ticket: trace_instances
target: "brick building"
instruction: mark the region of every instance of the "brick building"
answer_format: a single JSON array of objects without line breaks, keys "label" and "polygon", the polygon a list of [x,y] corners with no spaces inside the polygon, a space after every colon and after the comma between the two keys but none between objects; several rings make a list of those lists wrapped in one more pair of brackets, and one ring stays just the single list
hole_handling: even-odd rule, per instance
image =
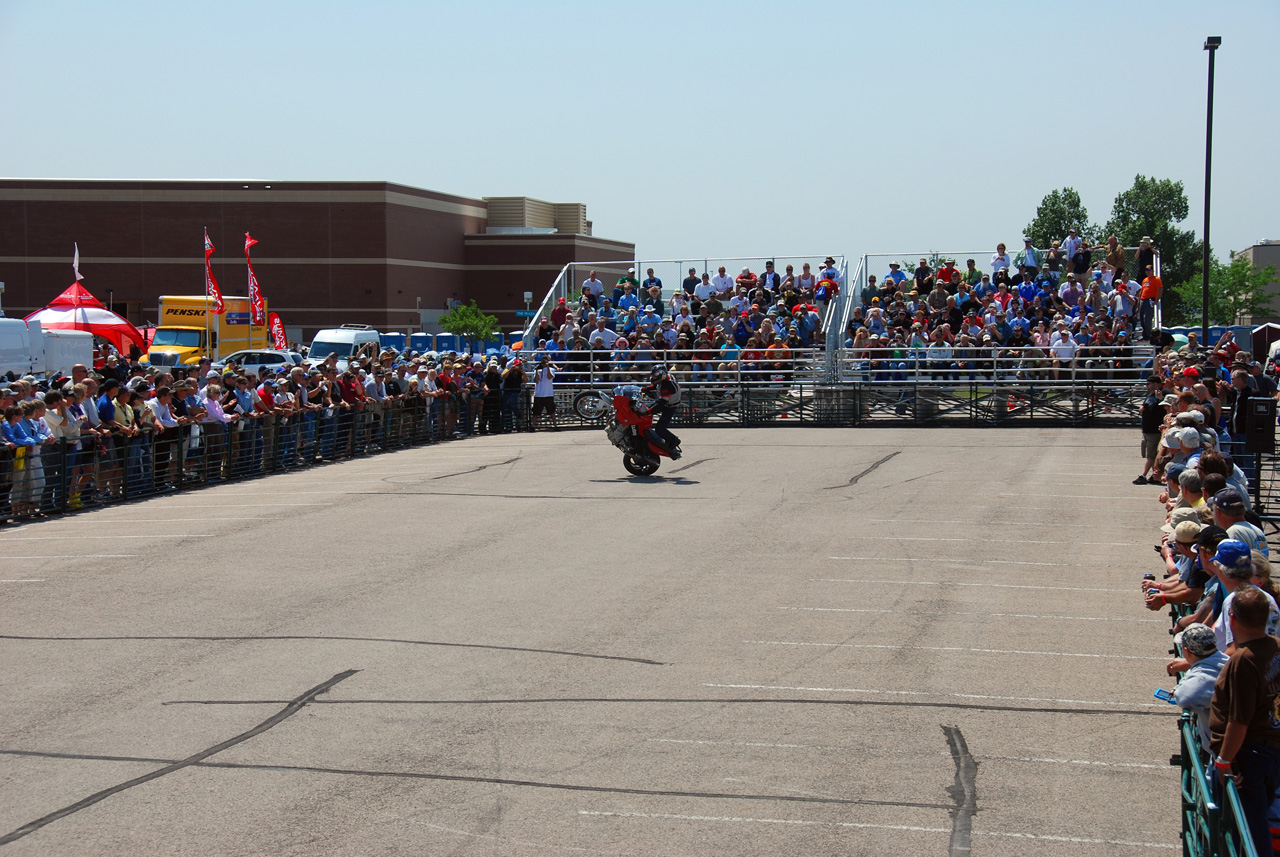
[{"label": "brick building", "polygon": [[246,294],[245,231],[260,242],[252,249],[255,270],[272,310],[279,312],[292,339],[307,339],[318,328],[361,322],[382,330],[417,331],[454,301],[475,300],[483,310],[498,315],[504,329],[520,327],[514,311],[524,308],[523,292],[533,292],[536,306],[566,262],[634,258],[634,244],[593,237],[582,203],[555,204],[521,197],[473,199],[384,182],[301,182],[0,180],[0,282],[4,282],[3,307],[8,316],[21,316],[44,306],[71,283],[72,244],[78,242],[85,287],[136,324],[156,321],[159,294],[200,294],[203,290],[203,229],[217,247],[212,268],[225,294]]}]

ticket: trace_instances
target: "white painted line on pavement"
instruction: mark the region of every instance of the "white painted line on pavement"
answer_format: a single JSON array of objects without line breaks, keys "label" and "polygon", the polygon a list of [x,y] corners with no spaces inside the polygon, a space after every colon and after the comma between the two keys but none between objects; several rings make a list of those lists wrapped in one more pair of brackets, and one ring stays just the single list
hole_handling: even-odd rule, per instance
[{"label": "white painted line on pavement", "polygon": [[1167,763],[1163,764],[1135,763],[1066,759],[1027,757],[975,754],[975,758],[991,760],[1000,760],[1033,763],[1060,764],[1085,766],[1108,767],[1165,770],[1170,770],[1171,766]]},{"label": "white painted line on pavement", "polygon": [[[158,534],[152,533],[121,535],[117,534],[109,535],[90,535],[77,532],[73,537],[78,541],[85,540],[126,539],[156,539]],[[61,536],[20,536],[0,538],[0,543],[23,541],[46,540],[63,540],[69,537],[64,535]],[[161,538],[199,538],[212,537],[214,534],[184,534],[162,533]]]},{"label": "white painted line on pavement", "polygon": [[40,582],[45,582],[45,579],[0,579],[0,583],[17,583]]},{"label": "white painted line on pavement", "polygon": [[140,554],[84,554],[62,555],[52,555],[16,556],[0,553],[0,560],[35,560],[58,559],[106,558],[133,558],[143,556]]},{"label": "white painted line on pavement", "polygon": [[[792,743],[758,742],[706,739],[682,739],[650,738],[645,742],[684,745],[738,747],[787,750],[791,749],[810,750],[822,752],[846,752],[867,753],[867,748],[848,746],[816,745]],[[1108,761],[1009,756],[982,754],[975,754],[975,758],[981,759],[1048,764],[1062,764],[1083,766],[1165,770],[1171,769],[1168,764],[1160,764]],[[930,754],[879,747],[872,752],[916,756],[932,755],[949,757],[950,753],[946,750]]]},{"label": "white painted line on pavement", "polygon": [[929,696],[964,699],[1013,701],[1024,702],[1042,702],[1117,707],[1137,707],[1170,709],[1169,703],[1122,702],[1051,698],[1043,698],[953,693],[938,693],[923,691],[901,691],[849,688],[757,685],[743,684],[723,684],[703,683],[703,687],[731,689],[775,690],[836,693],[861,693],[879,695],[912,696]]},{"label": "white painted line on pavement", "polygon": [[900,645],[777,641],[751,640],[743,640],[744,644],[831,648],[845,647],[863,649],[911,650],[946,652],[963,652],[989,654],[1035,655],[1083,658],[1149,660],[1167,662],[1169,657],[1137,656],[1108,653],[1075,653],[1029,650],[1007,650],[960,647],[947,647]]},{"label": "white painted line on pavement", "polygon": [[857,608],[805,607],[797,606],[779,606],[775,609],[812,612],[857,613],[894,613],[902,615],[940,615],[983,616],[1017,618],[1082,621],[1100,621],[1150,623],[1165,625],[1169,624],[1167,619],[1122,618],[1110,617],[999,613],[980,611],[927,611]]},{"label": "white painted line on pavement", "polygon": [[[1038,522],[1020,522],[1007,519],[983,521],[965,520],[937,520],[931,519],[926,522],[930,525],[941,524],[970,525],[975,526],[998,526],[1012,524],[1017,524],[1040,523]],[[892,519],[859,519],[859,523],[889,523],[906,524],[917,527],[917,522],[899,518]],[[1128,525],[1108,523],[1108,529],[1125,529],[1150,531],[1153,527],[1145,525]],[[1016,511],[1026,507],[1018,507],[1009,511]]]},{"label": "white painted line on pavement", "polygon": [[[273,491],[261,491],[208,494],[198,498],[195,494],[185,494],[177,495],[172,499],[203,499],[207,501],[202,505],[208,505],[208,500],[218,501],[224,498],[249,497],[258,497],[269,496],[273,494],[302,495],[327,495],[344,493],[336,489],[316,491],[306,491],[286,489],[281,489]],[[303,503],[291,505],[317,505]],[[284,502],[277,505],[289,505]],[[180,505],[174,508],[182,508]]]},{"label": "white painted line on pavement", "polygon": [[[1067,495],[1052,493],[1053,498],[1076,499],[1087,499],[1092,501],[1105,500],[1120,502],[1139,503],[1146,505],[1153,505],[1154,497],[1118,497],[1113,495],[1109,496],[1104,494],[1076,495]],[[1003,492],[987,496],[1023,497],[1029,496],[1028,492]]]},{"label": "white painted line on pavement", "polygon": [[[888,830],[911,832],[949,834],[953,831],[948,827],[931,827],[860,822],[762,818],[741,816],[724,817],[657,813],[617,812],[579,810],[579,815],[586,816],[641,819],[776,825]],[[1138,847],[1164,849],[1175,849],[1179,847],[1177,843],[1166,843],[1074,837],[995,831],[973,830],[973,836],[983,836],[1081,844]]]},{"label": "white painted line on pavement", "polygon": [[[300,502],[244,503],[225,503],[217,502],[217,498],[210,498],[218,508],[268,507],[273,508],[280,507],[303,506],[329,506],[336,504],[333,502]],[[205,508],[211,504],[206,503],[196,506],[176,506],[175,509],[190,509]],[[261,494],[239,496],[260,496]]]},{"label": "white painted line on pavement", "polygon": [[614,812],[579,810],[579,815],[587,816],[663,820],[682,820],[702,822],[721,822],[784,825],[817,826],[876,829],[936,833],[950,833],[950,828],[942,828],[851,822],[829,822],[794,819],[777,819],[742,817],[723,817],[686,815],[659,813]]},{"label": "white painted line on pavement", "polygon": [[900,580],[860,579],[834,579],[810,578],[815,582],[832,582],[870,584],[917,585],[1026,589],[1033,590],[1123,593],[1133,594],[1135,590],[1127,588],[1123,589],[1071,587],[1033,585],[988,583]]},{"label": "white painted line on pavement", "polygon": [[[893,536],[859,535],[861,541],[874,540],[913,541],[936,542],[990,542],[990,538],[956,537],[941,538],[936,537]],[[1102,546],[1136,547],[1135,543],[1131,542],[1118,543],[1112,542],[1056,541],[1043,541],[1019,539],[1017,544],[1066,545]]]},{"label": "white painted line on pavement", "polygon": [[[650,738],[645,741],[652,743],[746,747],[751,747],[771,749],[800,749],[824,751],[857,752],[865,752],[865,748],[814,745],[787,743],[754,742],[719,740],[691,739],[672,739]],[[941,751],[929,755],[950,756],[949,752]],[[889,753],[903,754],[907,751],[888,750]],[[883,753],[885,748],[877,748]],[[927,755],[925,754],[910,754],[914,755]]]},{"label": "white painted line on pavement", "polygon": [[828,556],[832,560],[859,561],[890,562],[913,562],[944,563],[979,566],[985,564],[1007,564],[1037,566],[1091,568],[1096,567],[1097,563],[1087,564],[1052,562],[999,560],[995,559],[977,559],[973,560],[938,558],[886,557],[842,556]]},{"label": "white painted line on pavement", "polygon": [[[88,524],[112,524],[116,525],[125,524],[133,525],[138,524],[146,524],[188,522],[211,523],[222,521],[263,520],[262,516],[234,516],[222,517],[213,515],[197,518],[170,518],[142,519],[130,518],[108,519],[78,518],[44,522],[38,526],[50,526],[65,521],[69,522],[73,520],[76,527]],[[76,538],[85,538],[77,532]]]}]

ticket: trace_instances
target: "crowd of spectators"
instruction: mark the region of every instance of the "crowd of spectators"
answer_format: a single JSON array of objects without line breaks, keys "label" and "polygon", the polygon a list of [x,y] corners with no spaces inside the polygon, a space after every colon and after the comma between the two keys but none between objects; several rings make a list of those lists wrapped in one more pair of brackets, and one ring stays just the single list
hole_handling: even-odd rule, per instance
[{"label": "crowd of spectators", "polygon": [[1162,485],[1157,501],[1161,510],[1160,567],[1145,575],[1139,587],[1145,607],[1156,612],[1170,606],[1178,655],[1166,665],[1167,674],[1180,677],[1170,701],[1188,711],[1197,733],[1204,766],[1219,785],[1227,778],[1234,780],[1258,854],[1272,854],[1270,827],[1280,775],[1280,716],[1276,706],[1280,683],[1280,614],[1263,523],[1252,508],[1249,478],[1231,451],[1240,449],[1242,406],[1252,395],[1276,395],[1268,377],[1255,373],[1247,352],[1225,348],[1214,351],[1174,355],[1147,379],[1148,396],[1143,406],[1143,475],[1134,482]]},{"label": "crowd of spectators", "polygon": [[1024,235],[1023,248],[1011,257],[1005,244],[998,244],[987,265],[969,257],[962,268],[950,257],[934,267],[924,256],[910,273],[895,261],[881,277],[871,274],[849,322],[845,344],[859,368],[871,370],[873,380],[896,380],[906,371],[924,371],[943,380],[976,373],[993,378],[1003,365],[1019,377],[1060,378],[1063,371],[1083,365],[1125,378],[1133,370],[1131,345],[1143,341],[1160,346],[1168,336],[1154,325],[1164,286],[1155,269],[1156,251],[1149,237],[1144,237],[1132,261],[1114,235],[1094,249],[1072,229],[1062,241],[1053,241],[1049,248],[1039,249]]},{"label": "crowd of spectators", "polygon": [[[545,395],[554,383],[555,368],[545,356],[530,370],[519,357],[498,354],[486,359],[448,352],[432,356],[408,356],[388,350],[356,356],[341,370],[336,354],[255,372],[232,364],[216,370],[207,358],[188,371],[149,367],[112,355],[94,370],[76,364],[68,375],[39,382],[33,376],[0,383],[0,406],[5,418],[0,430],[0,521],[166,490],[186,481],[207,481],[274,470],[401,445],[532,429],[525,410],[525,388],[539,383]],[[549,427],[555,428],[553,407]]]},{"label": "crowd of spectators", "polygon": [[790,372],[807,360],[808,350],[821,346],[820,327],[825,306],[839,293],[841,276],[831,256],[815,269],[805,262],[798,273],[790,263],[780,273],[769,260],[759,274],[746,267],[733,276],[722,265],[714,275],[691,268],[680,286],[668,290],[650,267],[641,281],[633,268],[609,286],[592,270],[573,301],[560,298],[556,307],[533,327],[536,355],[546,354],[561,368],[563,380],[626,380],[645,375],[653,363],[664,363],[684,381],[705,382],[736,380],[743,372],[757,377]]}]

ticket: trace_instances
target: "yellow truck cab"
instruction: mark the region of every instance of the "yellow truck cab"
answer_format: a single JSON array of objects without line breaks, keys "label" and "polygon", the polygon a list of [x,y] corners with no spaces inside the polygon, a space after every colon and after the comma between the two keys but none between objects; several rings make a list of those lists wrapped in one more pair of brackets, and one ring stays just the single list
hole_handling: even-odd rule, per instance
[{"label": "yellow truck cab", "polygon": [[252,325],[249,298],[224,296],[225,314],[210,313],[214,301],[205,295],[191,296],[159,296],[159,320],[150,348],[142,358],[141,363],[159,367],[193,367],[204,356],[216,361],[222,355],[245,349],[267,347],[269,332],[267,325]]}]

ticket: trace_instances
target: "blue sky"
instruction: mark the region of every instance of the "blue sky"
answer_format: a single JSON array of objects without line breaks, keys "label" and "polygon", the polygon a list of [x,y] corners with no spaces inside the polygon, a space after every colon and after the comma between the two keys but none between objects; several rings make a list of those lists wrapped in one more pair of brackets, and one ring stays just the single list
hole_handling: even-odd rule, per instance
[{"label": "blue sky", "polygon": [[1224,37],[1217,63],[1212,240],[1219,254],[1280,235],[1277,86],[1280,81],[1280,3],[1270,0],[1232,2],[916,3],[257,3],[36,2],[0,0],[0,175],[15,177],[387,180],[470,196],[519,195],[585,203],[598,236],[634,241],[641,257],[982,249],[1016,241],[1041,198],[1056,187],[1076,187],[1095,222],[1106,221],[1114,198],[1139,173],[1185,181],[1192,211],[1187,226],[1201,232],[1207,35]]}]

